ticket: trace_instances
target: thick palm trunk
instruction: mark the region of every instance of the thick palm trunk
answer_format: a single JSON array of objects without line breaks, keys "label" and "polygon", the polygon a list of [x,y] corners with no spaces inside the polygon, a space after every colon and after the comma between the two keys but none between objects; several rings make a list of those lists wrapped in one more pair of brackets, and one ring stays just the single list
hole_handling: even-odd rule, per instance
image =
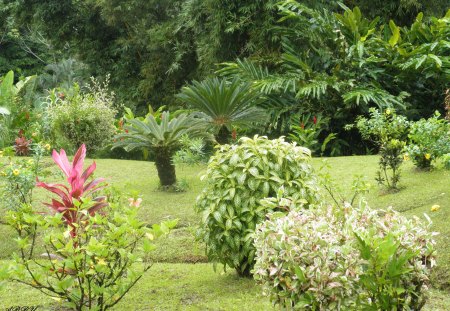
[{"label": "thick palm trunk", "polygon": [[215,136],[217,143],[222,144],[220,145],[227,144],[228,144],[231,132],[230,134],[230,132],[226,126],[222,126],[219,130],[218,134]]},{"label": "thick palm trunk", "polygon": [[175,166],[172,162],[172,158],[173,152],[168,148],[156,148],[155,151],[155,163],[157,170],[161,186],[173,186],[176,182],[176,177]]}]

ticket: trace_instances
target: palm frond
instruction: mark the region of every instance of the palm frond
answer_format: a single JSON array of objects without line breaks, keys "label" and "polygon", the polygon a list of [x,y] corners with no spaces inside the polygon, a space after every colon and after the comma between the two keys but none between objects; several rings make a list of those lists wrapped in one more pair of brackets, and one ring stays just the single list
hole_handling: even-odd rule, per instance
[{"label": "palm frond", "polygon": [[143,120],[137,118],[131,119],[126,119],[125,132],[120,134],[116,135],[113,148],[123,147],[127,152],[136,149],[150,149],[160,147],[176,148],[179,144],[180,139],[185,135],[192,137],[206,136],[205,129],[206,125],[204,120],[197,118],[193,115],[181,114],[171,120],[169,111],[161,113],[161,119],[159,123],[152,114],[149,115]]},{"label": "palm frond", "polygon": [[187,103],[190,107],[203,113],[202,116],[206,118],[211,125],[219,128],[223,126],[229,127],[233,124],[250,125],[256,122],[264,121],[265,117],[265,112],[257,106],[264,100],[260,93],[253,89],[250,83],[243,82],[237,79],[230,81],[224,79],[212,78],[200,82],[195,81],[189,86],[183,88],[181,93],[177,95],[178,98]]}]

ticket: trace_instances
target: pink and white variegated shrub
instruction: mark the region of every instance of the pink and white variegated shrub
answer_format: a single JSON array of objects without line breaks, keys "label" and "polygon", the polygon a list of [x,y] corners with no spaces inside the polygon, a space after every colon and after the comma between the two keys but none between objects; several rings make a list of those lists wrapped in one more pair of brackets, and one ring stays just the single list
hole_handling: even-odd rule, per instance
[{"label": "pink and white variegated shrub", "polygon": [[83,143],[76,153],[71,164],[69,161],[65,152],[62,148],[59,153],[55,150],[53,150],[52,158],[67,178],[68,185],[48,183],[38,181],[36,185],[45,189],[51,192],[59,197],[59,199],[52,199],[51,203],[43,203],[49,207],[56,213],[61,213],[65,222],[71,229],[70,233],[72,237],[76,237],[76,230],[77,226],[74,224],[80,221],[85,214],[79,212],[84,209],[92,216],[100,209],[108,205],[104,196],[95,197],[94,194],[104,187],[104,178],[96,178],[90,181],[89,178],[97,168],[95,161],[83,172],[84,161],[86,154],[86,148]]}]

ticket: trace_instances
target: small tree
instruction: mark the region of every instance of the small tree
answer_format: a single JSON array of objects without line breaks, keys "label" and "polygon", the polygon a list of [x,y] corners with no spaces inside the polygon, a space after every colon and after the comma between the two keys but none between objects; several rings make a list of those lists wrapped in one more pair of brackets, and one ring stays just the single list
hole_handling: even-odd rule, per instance
[{"label": "small tree", "polygon": [[380,156],[379,165],[379,170],[376,179],[380,185],[386,185],[388,189],[396,190],[400,179],[400,167],[403,161],[403,150],[406,144],[407,137],[410,124],[406,117],[397,115],[392,109],[386,109],[383,113],[374,108],[369,109],[370,119],[359,116],[355,124],[364,139],[371,140],[377,144],[380,148],[379,152]]},{"label": "small tree", "polygon": [[125,117],[124,131],[116,136],[113,148],[122,147],[128,152],[135,149],[152,150],[154,153],[156,166],[161,185],[162,187],[173,186],[176,182],[176,177],[175,166],[172,160],[174,153],[180,146],[180,139],[185,135],[192,136],[200,136],[205,135],[205,125],[204,121],[187,114],[181,114],[176,117],[171,118],[170,112],[164,112],[157,118],[150,113],[144,118],[135,117],[128,109],[128,113]]},{"label": "small tree", "polygon": [[214,129],[216,141],[220,144],[227,144],[230,138],[232,126],[250,126],[256,123],[265,121],[267,115],[263,109],[256,107],[262,100],[261,95],[256,91],[252,89],[250,83],[244,83],[236,79],[230,82],[225,79],[212,78],[214,79],[207,79],[201,82],[194,81],[191,86],[184,87],[181,92],[177,97],[187,103],[190,107],[199,111],[199,115],[207,121],[210,126]]}]

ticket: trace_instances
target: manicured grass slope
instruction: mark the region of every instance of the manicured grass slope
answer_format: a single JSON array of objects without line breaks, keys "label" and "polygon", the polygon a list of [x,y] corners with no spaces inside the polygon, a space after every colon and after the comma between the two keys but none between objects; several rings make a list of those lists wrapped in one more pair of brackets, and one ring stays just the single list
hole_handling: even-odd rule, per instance
[{"label": "manicured grass slope", "polygon": [[[167,218],[176,218],[180,219],[178,227],[171,235],[160,240],[152,259],[158,262],[145,276],[134,291],[117,306],[118,310],[272,310],[267,298],[261,297],[260,290],[252,280],[238,279],[232,270],[226,273],[214,272],[211,265],[201,263],[206,261],[203,245],[194,241],[193,235],[198,218],[193,208],[196,196],[201,192],[202,184],[199,178],[205,170],[205,166],[180,166],[177,171],[178,178],[191,186],[185,193],[165,193],[157,190],[158,180],[153,163],[145,162],[114,160],[97,160],[98,168],[96,175],[107,177],[111,184],[127,192],[135,190],[142,194],[143,202],[140,208],[140,217],[148,223],[155,223]],[[450,245],[449,241],[450,227],[447,223],[450,215],[450,172],[440,169],[429,172],[416,171],[410,163],[404,166],[401,184],[404,188],[399,193],[382,193],[373,180],[377,167],[377,156],[356,156],[326,159],[330,166],[329,170],[331,175],[346,193],[351,193],[351,184],[355,174],[364,175],[374,186],[367,196],[368,203],[375,208],[383,208],[390,205],[409,216],[416,215],[423,218],[423,213],[427,213],[433,221],[433,230],[442,232],[438,239],[439,265],[434,282],[441,287],[450,287]],[[0,290],[0,308],[22,304],[51,306],[54,302],[19,284],[9,284],[8,287]],[[7,260],[15,249],[14,233],[4,225],[0,225],[0,259]],[[427,306],[427,310],[445,310],[450,303],[449,292],[445,290],[431,290],[432,298]],[[37,202],[45,200],[46,194],[38,189],[35,197]],[[323,165],[323,159],[313,159],[313,164],[317,169]],[[442,208],[437,212],[429,212],[433,204],[439,204]],[[16,294],[10,295],[13,290]]]}]

